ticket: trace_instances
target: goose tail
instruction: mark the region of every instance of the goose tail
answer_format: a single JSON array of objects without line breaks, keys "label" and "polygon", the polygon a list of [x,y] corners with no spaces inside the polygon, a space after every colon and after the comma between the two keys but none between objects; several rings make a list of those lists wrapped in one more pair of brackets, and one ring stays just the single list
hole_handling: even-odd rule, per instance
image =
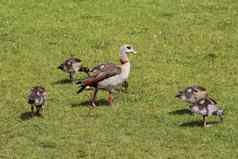
[{"label": "goose tail", "polygon": [[86,87],[86,85],[82,82],[84,81],[78,81],[76,84],[80,85],[80,88],[77,92],[77,94],[81,93]]}]

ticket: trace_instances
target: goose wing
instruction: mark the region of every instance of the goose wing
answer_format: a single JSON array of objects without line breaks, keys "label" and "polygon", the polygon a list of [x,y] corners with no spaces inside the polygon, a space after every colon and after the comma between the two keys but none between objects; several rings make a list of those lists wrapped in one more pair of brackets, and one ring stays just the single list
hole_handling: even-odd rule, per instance
[{"label": "goose wing", "polygon": [[110,63],[106,63],[108,64],[102,64],[98,65],[91,69],[90,69],[89,73],[89,77],[92,77],[105,76],[105,78],[107,78],[121,73],[121,68],[117,65]]},{"label": "goose wing", "polygon": [[89,77],[83,82],[87,85],[91,85],[93,82],[94,84],[98,83],[98,82],[110,77],[117,75],[121,73],[121,67],[117,65],[110,63],[106,63],[108,64],[101,64],[94,67],[95,68],[90,69],[89,73]]}]

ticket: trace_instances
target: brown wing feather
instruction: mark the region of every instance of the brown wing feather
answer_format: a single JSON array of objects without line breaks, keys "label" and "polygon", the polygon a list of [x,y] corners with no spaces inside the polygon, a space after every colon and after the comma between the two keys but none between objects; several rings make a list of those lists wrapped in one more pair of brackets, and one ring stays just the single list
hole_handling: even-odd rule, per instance
[{"label": "brown wing feather", "polygon": [[83,82],[87,85],[94,85],[100,81],[104,80],[105,79],[116,75],[121,73],[121,68],[117,65],[110,63],[106,63],[108,64],[104,64],[98,65],[90,70],[89,75],[89,77]]},{"label": "brown wing feather", "polygon": [[209,98],[213,103],[211,104],[217,104],[217,103],[213,98],[209,97]]}]

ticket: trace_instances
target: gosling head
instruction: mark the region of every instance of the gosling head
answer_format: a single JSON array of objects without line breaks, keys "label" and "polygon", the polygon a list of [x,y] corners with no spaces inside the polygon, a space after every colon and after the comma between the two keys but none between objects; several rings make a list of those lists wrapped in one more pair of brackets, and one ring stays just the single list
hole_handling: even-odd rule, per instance
[{"label": "gosling head", "polygon": [[205,88],[204,88],[200,86],[195,85],[188,87],[183,90],[179,91],[176,96],[176,98],[180,99],[189,103],[194,103],[203,98],[205,98],[209,95],[208,94]]},{"label": "gosling head", "polygon": [[46,88],[44,88],[40,86],[36,86],[32,88],[28,97],[28,102],[29,104],[37,106],[44,105],[46,99],[47,93],[45,89]]},{"label": "gosling head", "polygon": [[60,64],[58,67],[58,69],[62,70],[62,71],[70,73],[71,72],[76,72],[80,71],[81,67],[81,60],[77,58],[72,58],[74,57],[70,58],[64,61],[64,63]]}]

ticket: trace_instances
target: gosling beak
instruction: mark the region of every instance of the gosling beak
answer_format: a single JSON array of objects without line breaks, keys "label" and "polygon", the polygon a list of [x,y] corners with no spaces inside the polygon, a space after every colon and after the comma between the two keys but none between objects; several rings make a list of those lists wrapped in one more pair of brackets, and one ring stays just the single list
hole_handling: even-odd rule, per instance
[{"label": "gosling beak", "polygon": [[63,70],[63,64],[62,64],[57,67],[58,69]]},{"label": "gosling beak", "polygon": [[181,96],[181,92],[178,92],[175,97],[178,98],[182,97]]}]

